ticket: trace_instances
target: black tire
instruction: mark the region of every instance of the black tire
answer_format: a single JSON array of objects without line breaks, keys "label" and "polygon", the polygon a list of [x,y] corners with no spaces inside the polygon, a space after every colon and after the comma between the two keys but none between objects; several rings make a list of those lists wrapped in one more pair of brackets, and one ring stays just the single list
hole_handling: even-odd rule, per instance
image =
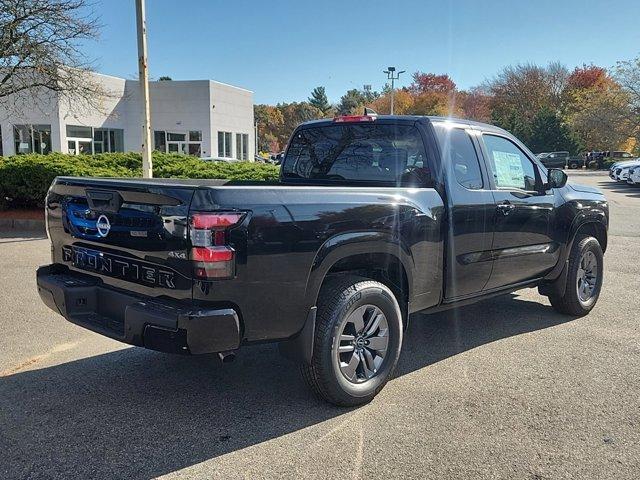
[{"label": "black tire", "polygon": [[[564,293],[561,295],[550,295],[549,299],[554,309],[560,313],[580,317],[588,314],[593,308],[597,302],[602,287],[604,266],[603,261],[603,253],[600,244],[596,238],[589,236],[583,236],[575,239],[570,254],[568,266],[568,272],[564,288],[559,289]],[[578,290],[578,280],[581,270],[581,262],[585,255],[590,255],[586,252],[591,252],[595,258],[597,265],[597,273],[595,277],[595,284],[593,287],[593,292],[587,300],[581,299]]]},{"label": "black tire", "polygon": [[578,168],[578,164],[574,162],[573,163],[569,163],[569,169],[576,169]]},{"label": "black tire", "polygon": [[[384,386],[392,375],[397,365],[402,345],[403,329],[401,310],[393,293],[388,287],[381,283],[361,277],[349,275],[328,280],[322,288],[319,296],[314,339],[313,355],[311,365],[303,364],[301,369],[304,379],[318,397],[338,406],[357,406],[371,401]],[[359,383],[353,383],[341,371],[340,357],[336,353],[346,320],[359,308],[368,308],[373,306],[383,313],[387,324],[388,342],[383,359],[372,377]]]}]

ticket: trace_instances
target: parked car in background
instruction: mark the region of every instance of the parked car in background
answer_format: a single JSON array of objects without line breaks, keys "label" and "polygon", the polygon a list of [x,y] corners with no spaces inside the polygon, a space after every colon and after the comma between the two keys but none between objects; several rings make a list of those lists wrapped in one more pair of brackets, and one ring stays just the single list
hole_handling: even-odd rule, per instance
[{"label": "parked car in background", "polygon": [[607,158],[618,159],[630,159],[635,157],[631,154],[631,153],[623,151],[613,151],[615,152],[610,152],[610,154]]},{"label": "parked car in background", "polygon": [[626,182],[629,177],[629,172],[632,167],[640,166],[640,160],[636,159],[635,160],[622,162],[615,164],[610,168],[609,173],[609,177],[617,181],[622,181]]},{"label": "parked car in background", "polygon": [[585,165],[585,156],[583,153],[582,155],[572,156],[567,160],[567,167],[570,169],[580,169],[584,167]]},{"label": "parked car in background", "polygon": [[629,175],[627,179],[627,183],[631,185],[640,185],[640,166],[634,166],[629,169]]},{"label": "parked car in background", "polygon": [[544,166],[548,168],[559,168],[563,169],[567,167],[570,154],[568,151],[559,151],[557,152],[543,153],[537,154],[537,156]]}]

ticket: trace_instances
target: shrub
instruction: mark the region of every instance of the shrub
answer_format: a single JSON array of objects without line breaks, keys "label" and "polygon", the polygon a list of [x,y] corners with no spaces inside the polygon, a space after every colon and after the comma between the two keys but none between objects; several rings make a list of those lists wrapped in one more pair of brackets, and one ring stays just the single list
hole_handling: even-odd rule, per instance
[{"label": "shrub", "polygon": [[[128,177],[142,177],[142,162],[141,155],[137,153],[114,153],[76,156],[56,153],[45,155],[32,154],[7,157],[0,157],[0,207],[21,208],[42,207],[47,190],[56,176]],[[154,152],[153,156],[154,168],[154,176],[160,178],[181,178],[247,180],[260,181],[278,179],[278,168],[273,165],[249,162],[226,163],[222,162],[205,162],[195,157]]]}]

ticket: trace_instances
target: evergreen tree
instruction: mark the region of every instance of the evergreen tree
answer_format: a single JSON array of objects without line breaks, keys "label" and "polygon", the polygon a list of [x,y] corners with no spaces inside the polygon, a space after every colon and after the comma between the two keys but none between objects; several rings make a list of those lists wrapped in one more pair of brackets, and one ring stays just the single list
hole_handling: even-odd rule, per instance
[{"label": "evergreen tree", "polygon": [[314,88],[308,100],[311,105],[319,110],[324,114],[328,113],[331,109],[331,106],[329,102],[325,91],[325,87],[319,86]]},{"label": "evergreen tree", "polygon": [[366,99],[362,92],[357,89],[348,90],[341,98],[340,102],[337,107],[338,114],[343,115],[347,115],[352,114],[361,113],[360,109],[361,110],[366,102]]},{"label": "evergreen tree", "polygon": [[564,124],[556,113],[547,108],[543,108],[537,113],[532,122],[531,129],[530,139],[527,146],[534,152],[568,151],[574,154],[577,150],[577,146],[572,138],[568,127]]}]

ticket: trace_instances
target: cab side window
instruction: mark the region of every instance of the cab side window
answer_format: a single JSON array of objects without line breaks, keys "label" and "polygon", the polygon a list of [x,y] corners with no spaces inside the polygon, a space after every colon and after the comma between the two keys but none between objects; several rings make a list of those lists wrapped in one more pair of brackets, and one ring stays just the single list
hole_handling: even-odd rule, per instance
[{"label": "cab side window", "polygon": [[478,190],[483,188],[483,182],[477,154],[471,138],[467,132],[460,128],[453,128],[449,129],[443,128],[438,133],[439,138],[444,160],[451,166],[451,169],[458,183],[465,188],[472,190]]},{"label": "cab side window", "polygon": [[528,191],[535,191],[538,184],[536,172],[536,168],[530,159],[511,141],[503,137],[487,134],[483,134],[484,143],[489,157],[488,162],[493,174],[497,188],[502,189],[518,189]]}]

